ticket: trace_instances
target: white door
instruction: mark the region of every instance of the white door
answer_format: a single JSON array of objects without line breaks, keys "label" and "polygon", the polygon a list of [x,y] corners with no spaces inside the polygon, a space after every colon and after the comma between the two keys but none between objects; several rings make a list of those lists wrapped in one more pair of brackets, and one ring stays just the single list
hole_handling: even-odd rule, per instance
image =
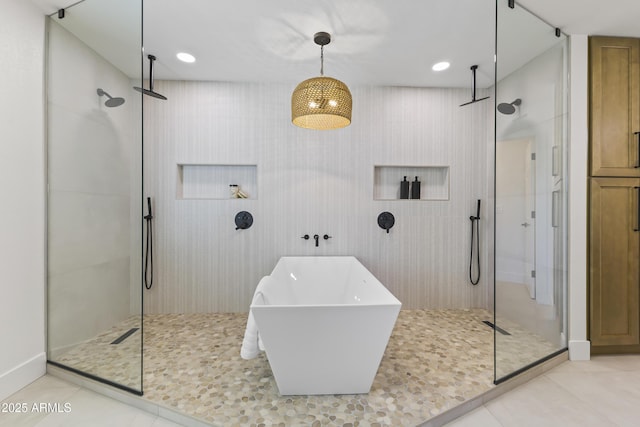
[{"label": "white door", "polygon": [[532,143],[529,139],[519,140],[499,141],[496,145],[496,161],[500,166],[496,172],[496,279],[499,281],[523,285],[525,286],[531,298],[535,298],[535,279],[532,273],[535,269],[535,165],[532,154]]}]

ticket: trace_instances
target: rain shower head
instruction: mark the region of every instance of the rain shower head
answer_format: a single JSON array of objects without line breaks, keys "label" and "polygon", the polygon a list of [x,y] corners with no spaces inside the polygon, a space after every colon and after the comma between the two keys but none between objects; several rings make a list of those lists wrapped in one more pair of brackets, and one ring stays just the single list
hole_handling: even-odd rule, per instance
[{"label": "rain shower head", "polygon": [[98,87],[97,92],[97,93],[100,97],[105,96],[108,98],[105,103],[105,106],[110,107],[117,107],[125,103],[125,99],[120,97],[115,97],[115,98],[111,96],[102,89]]},{"label": "rain shower head", "polygon": [[135,90],[143,94],[148,95],[162,100],[166,100],[168,99],[164,96],[152,90],[139,87],[134,87],[134,91]]},{"label": "rain shower head", "polygon": [[149,90],[142,87],[133,87],[133,89],[143,94],[147,95],[163,100],[167,100],[166,97],[158,93],[153,90],[154,84],[154,72],[153,74],[154,66],[154,62],[157,58],[153,55],[148,55],[150,65],[149,72]]},{"label": "rain shower head", "polygon": [[520,98],[516,98],[513,102],[509,103],[501,103],[497,106],[497,110],[501,113],[506,115],[510,115],[514,113],[516,110],[515,106],[520,106],[522,102]]},{"label": "rain shower head", "polygon": [[476,72],[478,68],[478,65],[474,65],[470,67],[470,69],[472,73],[472,83],[471,92],[472,98],[470,102],[467,102],[460,105],[460,107],[476,103],[477,102],[485,100],[489,98],[489,96],[481,98],[476,98]]}]

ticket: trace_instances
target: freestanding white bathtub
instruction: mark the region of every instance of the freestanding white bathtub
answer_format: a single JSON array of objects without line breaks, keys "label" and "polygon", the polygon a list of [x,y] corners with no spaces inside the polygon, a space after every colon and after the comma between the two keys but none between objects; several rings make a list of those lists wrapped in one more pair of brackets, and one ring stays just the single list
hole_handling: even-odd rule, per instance
[{"label": "freestanding white bathtub", "polygon": [[262,289],[262,298],[254,299],[251,309],[279,390],[281,395],[360,394],[369,392],[398,315],[401,304],[354,256],[339,257],[281,257]]}]

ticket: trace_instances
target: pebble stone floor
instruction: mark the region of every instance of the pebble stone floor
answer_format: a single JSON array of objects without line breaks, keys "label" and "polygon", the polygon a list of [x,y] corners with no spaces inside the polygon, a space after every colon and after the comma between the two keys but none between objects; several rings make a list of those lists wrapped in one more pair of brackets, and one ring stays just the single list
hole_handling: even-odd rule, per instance
[{"label": "pebble stone floor", "polygon": [[[240,358],[240,348],[247,317],[247,313],[179,314],[144,315],[144,398],[216,426],[341,426],[345,427],[386,426],[416,426],[441,413],[488,390],[493,387],[493,330],[481,321],[493,319],[493,314],[485,309],[466,310],[401,310],[370,393],[361,395],[280,396],[267,359],[264,354],[248,361]],[[140,321],[139,317],[130,319],[59,357],[57,362],[136,388],[140,385],[140,330],[119,344],[109,344]],[[513,335],[501,339],[502,351],[497,352],[499,365],[504,372],[510,372],[548,354],[556,349],[553,345],[505,320],[497,323]]]}]

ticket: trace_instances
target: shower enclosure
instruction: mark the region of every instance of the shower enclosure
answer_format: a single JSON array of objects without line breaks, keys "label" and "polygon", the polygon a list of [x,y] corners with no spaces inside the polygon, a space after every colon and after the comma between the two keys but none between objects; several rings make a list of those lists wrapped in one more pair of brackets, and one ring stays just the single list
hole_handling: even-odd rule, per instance
[{"label": "shower enclosure", "polygon": [[[308,47],[295,30],[281,36],[294,38],[292,43],[262,36],[282,30],[282,18],[256,1],[250,13],[235,8],[228,2],[158,0],[143,13],[143,0],[85,0],[49,17],[48,23],[47,107],[48,119],[48,359],[51,364],[151,398],[160,372],[182,379],[193,366],[149,368],[163,359],[162,350],[190,362],[197,346],[173,335],[169,328],[184,323],[190,337],[219,336],[226,342],[198,347],[206,354],[194,364],[208,382],[216,360],[238,345],[222,371],[239,357],[241,339],[215,322],[232,320],[234,328],[244,323],[255,287],[281,256],[356,256],[402,303],[410,326],[421,319],[430,324],[408,334],[426,339],[448,330],[449,320],[463,327],[454,338],[484,355],[478,381],[490,386],[566,349],[567,133],[567,37],[517,5],[511,8],[507,0],[462,0],[465,7],[452,7],[450,1],[418,2],[405,18],[421,36],[424,27],[434,32],[418,47],[417,36],[408,37],[414,48],[384,50],[380,28],[407,35],[391,24],[399,9],[382,0],[316,1],[318,16],[330,22],[350,22],[368,11],[357,36],[332,41],[330,69],[343,74],[354,96],[353,123],[345,129],[321,133],[292,127],[289,106],[294,85],[317,69],[317,52],[310,38],[321,28],[310,29]],[[459,43],[450,48],[466,52],[451,63],[451,74],[437,74],[426,61],[399,80],[375,81],[390,66],[400,76],[417,52],[434,50],[435,40]],[[240,26],[255,18],[260,56],[237,54],[247,48],[218,28],[226,24],[221,17]],[[153,197],[155,271],[153,288],[144,288],[147,196]],[[469,215],[478,215],[479,262],[481,274],[477,285],[469,283]],[[182,65],[171,51],[214,35],[218,42],[208,44],[195,64]],[[420,199],[399,200],[399,183],[405,176],[422,182]],[[292,11],[286,24],[297,29],[306,2],[281,2]],[[375,220],[383,212],[394,214],[394,228],[382,230]],[[235,228],[234,217],[249,212],[254,220],[250,228]],[[204,77],[195,74],[211,57],[220,62]],[[173,33],[166,20],[174,19],[194,30]],[[449,362],[459,347],[429,353]],[[474,71],[473,103],[469,104],[469,68]],[[246,198],[230,198],[229,187],[241,189]],[[269,378],[268,368],[258,366],[252,373]],[[300,236],[326,235],[331,239],[306,240]],[[418,374],[431,375],[424,359]],[[291,82],[280,77],[295,68]],[[147,352],[143,357],[143,319]],[[204,6],[217,13],[201,14]],[[272,76],[250,74],[257,69]],[[189,315],[200,319],[188,325]],[[443,57],[450,50],[438,46]]]},{"label": "shower enclosure", "polygon": [[568,84],[568,46],[566,36],[516,4],[512,10],[508,2],[498,0],[497,5],[496,62],[495,228],[495,376],[496,382],[500,382],[536,363],[565,350],[567,346],[566,302],[567,200],[567,162]]},{"label": "shower enclosure", "polygon": [[[141,97],[132,87],[142,85],[141,25],[142,19],[142,0],[94,1],[79,3],[48,18],[47,90],[48,262],[48,326],[47,355],[50,363],[139,394],[142,394],[142,297],[141,274],[142,230],[142,156]],[[115,53],[111,63],[98,53],[106,50]]]}]

